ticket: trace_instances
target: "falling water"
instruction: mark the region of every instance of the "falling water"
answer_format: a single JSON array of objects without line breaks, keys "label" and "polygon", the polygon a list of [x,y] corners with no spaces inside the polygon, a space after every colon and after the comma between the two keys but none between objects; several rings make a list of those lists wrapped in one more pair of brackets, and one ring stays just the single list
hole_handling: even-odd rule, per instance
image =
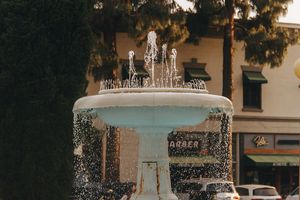
[{"label": "falling water", "polygon": [[101,145],[101,140],[105,130],[100,131],[94,128],[93,125],[92,115],[87,113],[74,114],[73,138],[74,148],[74,177],[73,194],[76,200],[99,200],[99,196],[100,196],[105,192],[100,188],[101,182]]},{"label": "falling water", "polygon": [[[157,37],[155,32],[149,32],[146,50],[144,56],[145,68],[151,75],[150,79],[142,81],[137,78],[137,73],[133,62],[134,54],[133,50],[128,52],[129,64],[129,78],[126,80],[104,80],[100,82],[100,91],[106,91],[121,88],[143,88],[147,87],[154,88],[186,88],[192,90],[198,90],[202,92],[207,92],[205,83],[201,80],[193,80],[189,82],[185,82],[179,83],[180,78],[176,65],[176,61],[177,53],[176,49],[172,49],[168,55],[167,44],[162,45],[160,66],[160,69],[154,69],[158,61],[157,56],[159,52],[156,42]],[[74,157],[75,179],[74,187],[80,186],[81,189],[76,190],[75,193],[79,194],[76,199],[85,200],[98,200],[102,188],[95,188],[95,185],[100,185],[101,177],[92,176],[100,173],[98,168],[101,167],[101,156],[99,157],[100,150],[95,150],[95,146],[101,147],[102,136],[108,131],[105,128],[99,131],[94,128],[92,117],[87,109],[87,113],[74,114]],[[230,176],[229,171],[231,159],[230,156],[231,151],[229,141],[230,126],[232,118],[232,108],[223,108],[217,106],[217,108],[211,106],[209,120],[204,121],[204,128],[201,129],[202,139],[202,144],[209,154],[219,161],[216,163],[211,163],[205,167],[206,172],[205,176],[226,179]],[[203,175],[193,173],[191,177],[198,177]],[[186,133],[190,137],[194,137],[195,133]],[[158,80],[155,79],[155,73],[160,75]],[[85,189],[91,187],[95,189],[91,191]],[[172,134],[177,134],[175,130]],[[97,174],[94,170],[98,170]]]},{"label": "falling water", "polygon": [[[186,88],[198,90],[206,91],[206,86],[204,81],[199,79],[195,79],[188,82],[178,83],[182,76],[178,76],[178,70],[176,64],[177,51],[173,47],[169,56],[170,61],[170,65],[169,67],[168,57],[167,44],[162,45],[161,57],[161,61],[159,64],[157,63],[158,49],[156,42],[156,33],[152,31],[148,35],[148,39],[145,54],[144,53],[145,68],[151,76],[149,81],[149,78],[143,81],[137,78],[137,73],[135,68],[133,59],[135,54],[132,50],[128,52],[129,66],[129,78],[126,80],[112,80],[112,79],[100,81],[100,90],[107,90],[121,88],[145,88],[149,87],[162,88]],[[160,77],[156,80],[156,73],[160,73]],[[156,64],[161,69],[155,69]]]}]

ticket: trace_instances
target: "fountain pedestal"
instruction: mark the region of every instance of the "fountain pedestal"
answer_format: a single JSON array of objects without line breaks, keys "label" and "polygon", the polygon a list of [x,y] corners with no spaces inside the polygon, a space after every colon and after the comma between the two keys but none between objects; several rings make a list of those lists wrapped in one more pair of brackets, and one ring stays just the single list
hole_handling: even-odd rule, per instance
[{"label": "fountain pedestal", "polygon": [[178,200],[178,198],[172,193],[171,186],[169,165],[168,146],[168,140],[167,142],[168,133],[172,131],[172,129],[166,128],[150,127],[145,128],[136,128],[139,136],[139,156],[138,165],[137,186],[137,190],[135,195],[130,200]]}]

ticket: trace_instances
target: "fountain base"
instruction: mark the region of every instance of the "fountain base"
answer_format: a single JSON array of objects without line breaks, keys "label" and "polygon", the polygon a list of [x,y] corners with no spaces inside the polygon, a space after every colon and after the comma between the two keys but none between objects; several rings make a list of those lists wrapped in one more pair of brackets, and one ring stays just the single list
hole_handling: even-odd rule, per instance
[{"label": "fountain base", "polygon": [[168,154],[168,140],[167,142],[168,133],[173,130],[168,128],[148,127],[146,128],[137,128],[137,132],[139,136],[139,153],[138,166],[137,185],[137,189],[136,193],[132,196],[131,200],[178,200],[175,194],[172,193],[171,186],[169,164],[170,160]]}]

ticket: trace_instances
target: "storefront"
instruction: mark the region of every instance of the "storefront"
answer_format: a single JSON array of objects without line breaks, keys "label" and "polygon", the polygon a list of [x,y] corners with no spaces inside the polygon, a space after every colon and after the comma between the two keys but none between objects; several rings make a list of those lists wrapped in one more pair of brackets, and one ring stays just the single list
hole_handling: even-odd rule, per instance
[{"label": "storefront", "polygon": [[[185,179],[200,177],[214,177],[223,170],[227,170],[223,167],[220,171],[223,157],[219,155],[221,151],[220,146],[224,146],[222,140],[219,133],[188,132],[176,132],[169,134],[168,143],[170,160],[171,182],[176,184],[176,182]],[[219,138],[221,141],[218,142]]]},{"label": "storefront", "polygon": [[300,147],[299,142],[299,135],[275,134],[240,134],[240,184],[250,184],[257,183],[261,184],[272,185],[276,187],[280,194],[285,194],[289,192],[298,185],[299,175],[299,170],[298,172]]}]

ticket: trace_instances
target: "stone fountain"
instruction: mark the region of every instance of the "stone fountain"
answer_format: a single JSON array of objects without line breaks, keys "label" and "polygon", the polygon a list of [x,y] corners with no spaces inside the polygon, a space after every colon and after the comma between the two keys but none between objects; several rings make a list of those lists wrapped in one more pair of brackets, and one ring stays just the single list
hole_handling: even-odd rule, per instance
[{"label": "stone fountain", "polygon": [[166,44],[163,48],[163,53],[160,66],[161,74],[167,76],[157,81],[154,77],[156,73],[155,64],[156,57],[158,52],[155,40],[156,36],[154,32],[150,32],[148,36],[148,41],[145,56],[145,64],[152,77],[141,85],[141,82],[134,76],[136,75],[133,62],[133,51],[129,52],[129,80],[125,83],[110,81],[103,81],[98,95],[84,97],[77,100],[74,105],[73,113],[87,112],[113,126],[129,128],[133,128],[139,136],[139,149],[137,183],[137,190],[130,200],[177,200],[171,189],[168,149],[167,140],[168,134],[177,128],[199,124],[208,118],[211,113],[226,113],[232,115],[232,103],[225,97],[209,94],[208,93],[203,82],[184,83],[179,86],[176,65],[176,50],[172,50],[170,66],[168,65],[166,53]]}]

